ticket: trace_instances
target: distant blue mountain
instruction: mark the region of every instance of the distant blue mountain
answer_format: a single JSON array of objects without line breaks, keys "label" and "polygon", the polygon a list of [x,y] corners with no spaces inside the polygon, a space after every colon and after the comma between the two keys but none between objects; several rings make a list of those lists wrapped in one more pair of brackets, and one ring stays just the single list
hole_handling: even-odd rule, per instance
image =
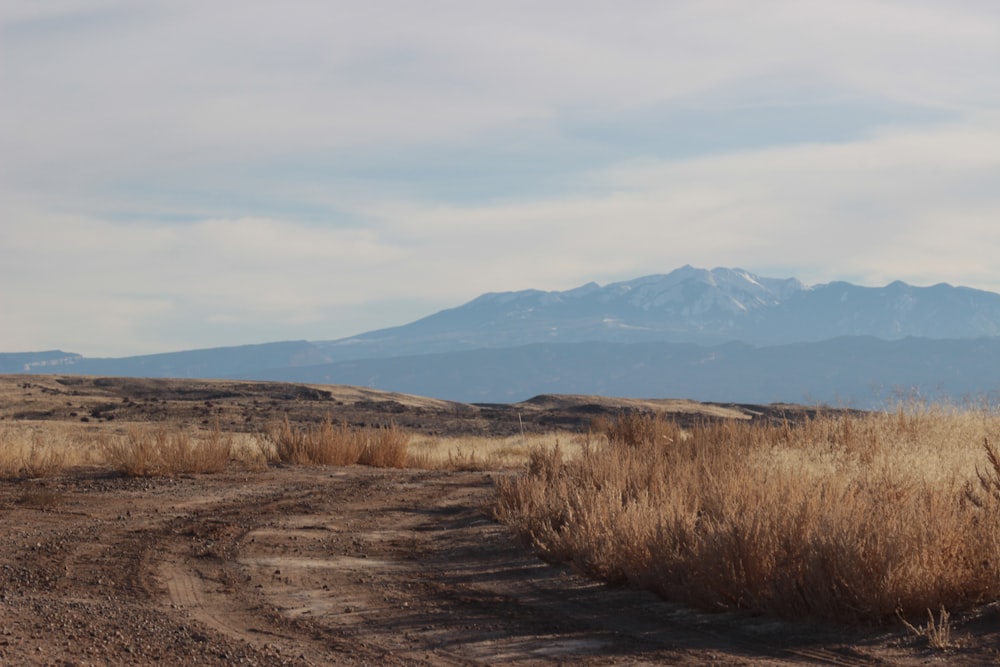
[{"label": "distant blue mountain", "polygon": [[590,394],[644,398],[687,398],[701,401],[763,404],[777,402],[814,404],[871,409],[889,405],[901,398],[997,403],[1000,398],[1000,338],[934,340],[917,338],[889,341],[871,337],[841,337],[825,341],[758,347],[739,342],[706,347],[688,343],[615,343],[597,342],[532,344],[518,347],[473,350],[389,358],[346,361],[263,374],[263,378],[325,384],[343,383],[466,402],[518,402],[542,393]]},{"label": "distant blue mountain", "polygon": [[915,337],[964,339],[1000,335],[1000,294],[944,284],[918,288],[898,281],[884,287],[864,287],[838,282],[808,287],[796,279],[764,278],[740,269],[700,269],[686,266],[664,275],[655,275],[602,286],[592,283],[567,291],[546,292],[535,290],[485,294],[457,308],[445,310],[407,325],[315,344],[336,361],[487,348],[502,348],[534,343],[602,342],[685,342],[707,345],[733,341],[762,345],[820,341],[842,336],[871,336],[887,340]]},{"label": "distant blue mountain", "polygon": [[69,353],[58,350],[51,351],[20,353],[0,353],[0,373],[9,374],[40,372],[57,372],[57,368],[80,361],[82,357],[78,354]]},{"label": "distant blue mountain", "polygon": [[213,378],[224,378],[276,369],[292,368],[329,362],[330,358],[311,343],[304,341],[293,341],[195,350],[117,358],[89,358],[60,352],[0,354],[0,368],[6,373],[42,373],[133,377]]}]

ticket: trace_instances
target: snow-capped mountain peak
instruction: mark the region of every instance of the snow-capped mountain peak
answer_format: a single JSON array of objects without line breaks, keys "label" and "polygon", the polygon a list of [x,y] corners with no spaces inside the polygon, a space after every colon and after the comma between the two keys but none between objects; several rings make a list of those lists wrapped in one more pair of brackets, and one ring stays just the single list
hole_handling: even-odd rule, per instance
[{"label": "snow-capped mountain peak", "polygon": [[884,287],[862,287],[841,281],[808,287],[795,278],[769,278],[738,268],[703,269],[687,265],[665,274],[656,274],[603,285],[592,282],[564,291],[528,290],[485,294],[459,307],[445,310],[407,325],[322,344],[350,354],[352,358],[462,349],[506,347],[543,342],[631,342],[660,341],[708,344],[735,341],[759,344],[818,341],[837,337],[861,335],[893,340],[910,336],[933,338],[967,338],[1000,335],[1000,294],[942,284],[919,288],[897,281]]}]

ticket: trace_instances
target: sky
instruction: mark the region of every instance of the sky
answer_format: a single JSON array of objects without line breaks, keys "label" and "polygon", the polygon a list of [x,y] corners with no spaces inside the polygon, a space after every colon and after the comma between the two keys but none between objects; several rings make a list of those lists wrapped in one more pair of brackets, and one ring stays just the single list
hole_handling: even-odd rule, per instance
[{"label": "sky", "polygon": [[547,0],[543,1],[261,0],[0,0],[0,353],[59,349],[91,356],[119,356],[284,340],[329,340],[412,321],[488,292],[528,289],[559,290],[668,272],[683,265],[742,268],[765,277],[796,277],[810,285],[839,279],[876,287],[898,279],[921,286],[944,282],[1000,292],[1000,4],[992,0]]}]

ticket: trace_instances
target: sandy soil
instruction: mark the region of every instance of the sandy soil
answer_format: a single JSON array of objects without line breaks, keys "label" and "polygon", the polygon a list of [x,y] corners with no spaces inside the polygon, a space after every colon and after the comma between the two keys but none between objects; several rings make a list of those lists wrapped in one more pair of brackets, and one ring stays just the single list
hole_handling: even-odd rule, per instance
[{"label": "sandy soil", "polygon": [[583,579],[567,568],[543,564],[484,513],[495,473],[403,471],[345,468],[278,467],[262,473],[231,473],[156,480],[129,479],[98,471],[76,471],[60,479],[6,483],[0,489],[0,664],[71,665],[138,664],[266,665],[721,664],[730,665],[995,664],[999,636],[996,612],[966,621],[957,631],[958,649],[938,653],[904,632],[839,631],[732,615],[694,613],[639,591],[609,588]]}]

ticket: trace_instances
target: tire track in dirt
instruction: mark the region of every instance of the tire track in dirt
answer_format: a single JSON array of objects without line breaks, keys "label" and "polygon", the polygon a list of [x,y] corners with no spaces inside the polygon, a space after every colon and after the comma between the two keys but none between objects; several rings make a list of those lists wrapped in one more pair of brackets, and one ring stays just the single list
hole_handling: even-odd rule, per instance
[{"label": "tire track in dirt", "polygon": [[[486,519],[481,510],[492,485],[483,474],[368,473],[369,483],[334,489],[312,488],[307,514],[284,513],[249,532],[238,556],[242,576],[258,582],[268,603],[298,635],[341,637],[359,653],[378,655],[380,659],[451,664],[544,664],[567,660],[579,664],[675,658],[679,653],[716,649],[733,664],[872,664],[872,659],[857,660],[823,649],[790,649],[767,645],[731,627],[720,629],[719,616],[700,615],[637,591],[611,589],[578,577],[567,569],[542,564],[512,542],[506,530]],[[246,639],[247,632],[229,627],[230,634]],[[274,516],[273,509],[261,505],[262,515]],[[290,510],[288,499],[276,499],[277,504]],[[222,606],[218,600],[202,607]]]},{"label": "tire track in dirt", "polygon": [[232,620],[229,614],[219,613],[205,603],[205,584],[200,574],[178,565],[175,561],[168,561],[160,569],[160,577],[167,582],[167,587],[172,607],[189,613],[191,617],[204,625],[230,637],[243,641],[250,641],[250,633]]},{"label": "tire track in dirt", "polygon": [[245,497],[221,498],[210,504],[187,504],[183,515],[171,520],[160,529],[154,556],[146,565],[151,580],[160,582],[160,589],[166,596],[162,603],[174,613],[178,613],[227,638],[256,648],[286,656],[294,664],[326,664],[327,647],[318,646],[312,637],[296,633],[287,623],[275,622],[275,614],[266,606],[248,596],[244,588],[246,578],[236,558],[240,543],[254,526],[289,507],[299,507],[316,493],[315,489],[288,488],[283,485],[276,489],[259,490]]}]

